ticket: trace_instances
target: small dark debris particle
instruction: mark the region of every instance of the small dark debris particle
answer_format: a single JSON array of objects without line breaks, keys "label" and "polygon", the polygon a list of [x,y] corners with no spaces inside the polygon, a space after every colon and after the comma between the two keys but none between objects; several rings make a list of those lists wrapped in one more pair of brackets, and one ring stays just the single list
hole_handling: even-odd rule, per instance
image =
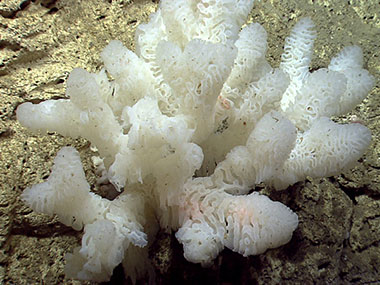
[{"label": "small dark debris particle", "polygon": [[128,26],[129,25],[137,23],[137,21],[138,20],[134,19],[127,22]]}]

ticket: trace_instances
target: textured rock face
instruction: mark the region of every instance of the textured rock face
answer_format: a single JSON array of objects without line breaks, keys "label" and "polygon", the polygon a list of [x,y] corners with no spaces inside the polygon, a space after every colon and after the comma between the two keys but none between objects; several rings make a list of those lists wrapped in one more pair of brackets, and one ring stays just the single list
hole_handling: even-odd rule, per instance
[{"label": "textured rock face", "polygon": [[[279,251],[272,251],[264,255],[250,260],[255,265],[253,273],[257,271],[266,272],[270,272],[268,265],[269,266],[273,266],[273,268],[277,267],[276,264],[278,265],[278,260],[282,260],[280,261],[286,265],[282,266],[283,270],[279,273],[275,273],[279,275],[277,277],[279,281],[282,278],[292,278],[297,279],[297,275],[292,274],[292,263],[294,267],[294,264],[304,264],[305,270],[306,271],[310,270],[310,266],[307,260],[315,260],[319,271],[318,271],[312,276],[319,276],[323,280],[333,280],[337,276],[336,272],[337,272],[335,265],[336,264],[345,268],[351,267],[349,268],[354,268],[358,271],[355,272],[361,272],[360,269],[365,267],[360,263],[358,265],[358,259],[352,258],[350,262],[346,262],[347,259],[343,256],[353,256],[348,254],[344,251],[344,255],[340,253],[340,251],[323,251],[323,245],[326,241],[323,241],[323,232],[321,232],[321,229],[317,228],[314,230],[308,230],[304,228],[304,224],[302,223],[300,228],[301,232],[301,237],[299,233],[295,242],[299,242],[308,248],[303,252],[308,253],[302,256],[302,251],[296,251],[295,256],[286,251],[280,251],[280,259],[276,260],[276,256],[268,262],[267,258],[271,258],[272,255]],[[304,205],[308,205],[308,201],[314,201],[316,205],[316,210],[311,214],[314,216],[320,213],[326,213],[321,215],[321,219],[320,217],[321,223],[326,221],[323,219],[323,215],[327,215],[331,217],[331,221],[335,220],[333,215],[346,212],[346,210],[338,213],[335,212],[332,214],[328,211],[321,209],[321,205],[324,205],[326,202],[326,206],[331,204],[332,209],[336,202],[337,198],[333,196],[337,194],[331,194],[331,190],[330,187],[340,184],[344,185],[346,182],[338,180],[338,182],[334,181],[326,183],[328,187],[324,188],[324,187],[312,187],[310,194],[308,190],[308,187],[304,188],[300,193],[309,193],[305,197],[301,196],[294,197],[293,198],[291,194],[289,199],[295,199],[296,203],[300,208]],[[320,246],[317,244],[321,244],[319,252],[326,252],[327,256],[332,256],[339,255],[345,260],[342,264],[338,262],[331,265],[327,262],[323,262],[322,258],[323,254],[313,254],[314,251],[309,248],[308,240],[310,239],[315,246]],[[362,187],[363,191],[356,193],[360,196],[369,196],[369,198],[376,193],[376,188],[369,186],[366,190]],[[352,199],[356,200],[354,192],[355,187],[358,187],[350,181],[350,185],[345,188]],[[272,273],[259,274],[257,273],[259,275],[257,278],[264,281],[263,278],[271,278],[271,280],[276,280],[276,276]],[[272,197],[276,200],[280,200],[291,206],[293,202],[288,203],[286,200],[281,199],[281,194],[272,193]],[[352,280],[355,280],[355,274],[353,270],[348,274],[342,274],[340,278],[352,278]],[[338,228],[336,235],[334,232],[333,236],[338,236],[347,229],[347,225],[344,223],[342,231]],[[339,244],[344,244],[341,238],[334,238],[328,242]],[[345,209],[355,207],[349,203],[345,203],[343,199],[342,207]],[[361,234],[357,235],[354,235],[351,239],[351,235],[349,240],[355,243],[357,239]],[[21,232],[17,230],[17,223],[14,223],[14,232],[17,234]],[[372,278],[371,274],[368,270],[365,278]],[[327,230],[332,226],[328,225],[320,228]],[[369,160],[369,165],[376,163],[376,160]],[[351,219],[351,216],[348,214],[343,216],[347,217],[346,221]],[[304,210],[300,209],[298,215],[302,216]],[[359,211],[357,215],[353,215],[357,218],[361,216]],[[297,260],[290,261],[287,259],[292,257]],[[350,246],[345,245],[345,250],[350,249]],[[11,169],[13,171],[17,169],[12,165]],[[51,152],[51,156],[55,154],[56,150]],[[329,197],[330,194],[334,198],[326,198],[325,196]],[[33,146],[33,141],[27,147]],[[364,216],[372,217],[370,213],[367,213],[369,214]],[[310,232],[310,234],[305,234],[306,239],[302,233],[307,233]],[[45,176],[48,168],[45,168]],[[372,256],[375,256],[372,248]],[[358,229],[356,225],[354,231]],[[14,243],[18,239],[13,239]],[[23,219],[24,222],[27,222],[27,220]],[[299,278],[305,277],[300,275]],[[228,260],[224,265],[228,264]],[[9,266],[6,268],[14,268]],[[228,279],[228,275],[224,277]],[[331,267],[334,267],[333,270],[331,270]],[[255,273],[252,275],[256,277]],[[327,209],[330,207],[331,206],[327,206]],[[319,198],[323,196],[325,198]],[[339,197],[337,201],[340,201]],[[341,235],[345,237],[347,235]],[[248,263],[246,266],[250,266]],[[317,245],[314,244],[316,241]],[[352,249],[355,251],[356,248]],[[311,217],[306,215],[306,217]],[[371,226],[373,223],[371,221]],[[64,145],[65,143],[60,144]],[[64,235],[64,232],[61,234]],[[295,244],[291,244],[291,246]],[[282,255],[286,254],[286,256]],[[317,237],[320,236],[320,238]],[[341,271],[344,272],[344,270]],[[32,168],[35,169],[37,168]],[[356,174],[359,175],[361,174]],[[31,184],[33,183],[28,183]],[[351,279],[346,279],[349,280]],[[17,222],[17,218],[16,221]]]}]

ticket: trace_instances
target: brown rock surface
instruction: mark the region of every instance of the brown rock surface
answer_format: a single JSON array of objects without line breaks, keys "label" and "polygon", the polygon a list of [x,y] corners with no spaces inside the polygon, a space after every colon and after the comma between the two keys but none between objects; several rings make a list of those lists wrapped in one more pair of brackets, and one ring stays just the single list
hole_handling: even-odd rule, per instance
[{"label": "brown rock surface", "polygon": [[[356,168],[338,177],[306,181],[280,192],[263,189],[272,199],[285,203],[299,214],[300,224],[289,244],[261,255],[247,258],[225,250],[211,268],[205,269],[184,260],[182,250],[173,237],[161,233],[151,250],[151,255],[157,270],[157,283],[255,284],[281,283],[286,284],[332,283],[337,284],[360,283],[380,283],[380,184],[379,105],[380,51],[380,3],[376,1],[298,1],[262,0],[256,3],[251,15],[251,20],[263,24],[269,35],[269,49],[268,60],[278,67],[284,39],[299,17],[311,16],[316,24],[318,36],[315,46],[316,53],[312,63],[312,69],[326,66],[331,58],[344,46],[358,43],[362,48],[369,71],[376,77],[376,86],[365,100],[348,115],[336,119],[343,122],[348,121],[354,114],[373,131],[373,141],[369,149]],[[16,121],[15,110],[20,103],[27,101],[37,102],[50,98],[64,98],[65,83],[69,72],[75,67],[83,67],[90,71],[98,71],[102,64],[99,59],[100,52],[111,39],[119,39],[128,47],[133,49],[133,34],[137,25],[146,20],[157,5],[156,1],[88,0],[37,0],[33,1],[9,0],[0,2],[0,245],[0,284],[90,284],[66,279],[63,272],[64,254],[72,250],[80,242],[80,234],[60,224],[53,218],[34,213],[20,201],[19,196],[24,188],[42,181],[48,176],[54,156],[62,146],[73,145],[80,151],[89,181],[93,186],[96,179],[90,157],[92,153],[87,142],[81,139],[68,139],[55,134],[37,136],[28,132]],[[117,269],[112,283],[122,284],[121,272]]]}]

